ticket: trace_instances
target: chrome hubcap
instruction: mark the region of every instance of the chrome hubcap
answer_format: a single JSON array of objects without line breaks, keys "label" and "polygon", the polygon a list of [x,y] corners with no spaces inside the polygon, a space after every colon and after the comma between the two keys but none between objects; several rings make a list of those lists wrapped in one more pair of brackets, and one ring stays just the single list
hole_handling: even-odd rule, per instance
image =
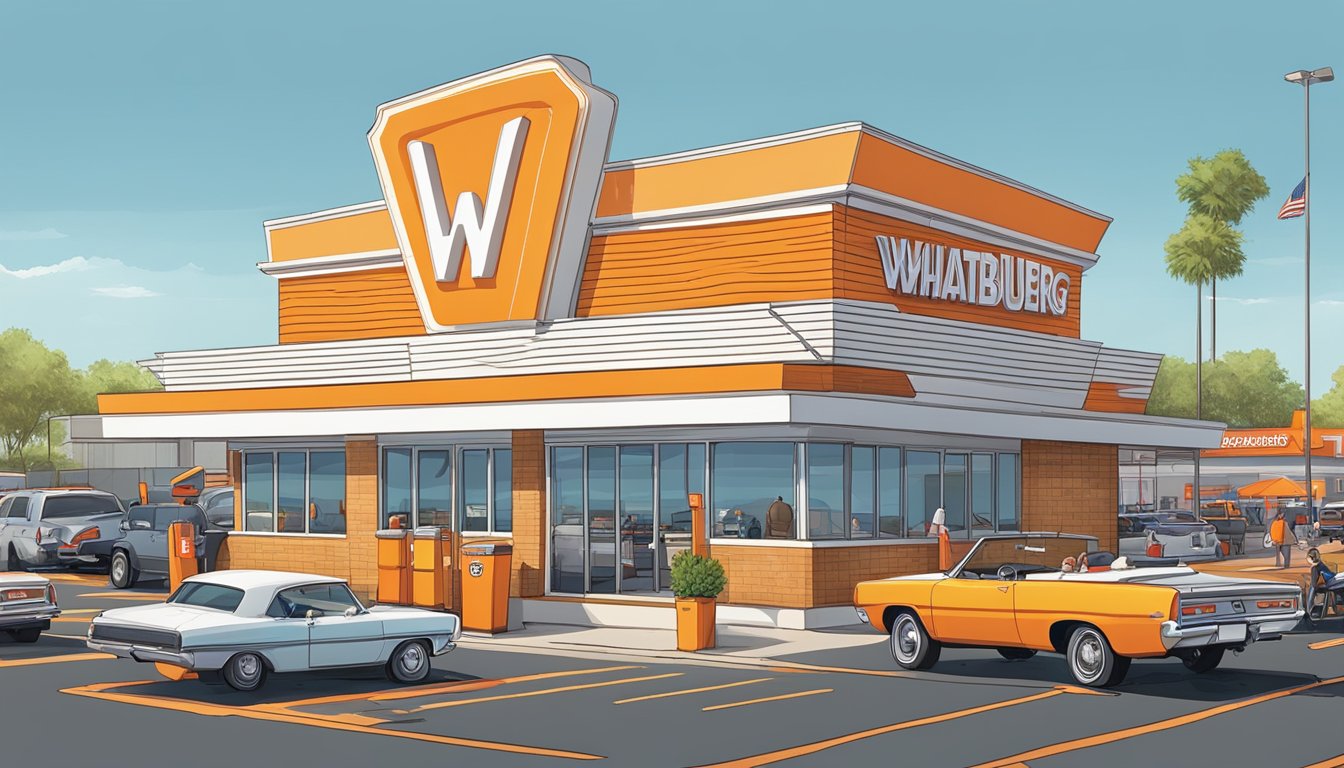
[{"label": "chrome hubcap", "polygon": [[422,647],[417,644],[412,644],[403,651],[400,661],[400,665],[402,669],[409,677],[419,673],[426,662],[426,658]]},{"label": "chrome hubcap", "polygon": [[248,654],[239,658],[235,664],[235,673],[240,682],[246,683],[250,683],[258,677],[261,668],[260,661],[255,655]]},{"label": "chrome hubcap", "polygon": [[119,582],[123,580],[125,575],[125,562],[120,558],[118,558],[113,562],[112,569],[113,580]]},{"label": "chrome hubcap", "polygon": [[1084,637],[1080,643],[1076,654],[1075,663],[1081,673],[1087,678],[1092,678],[1099,674],[1102,664],[1103,652],[1099,640],[1094,636],[1090,634]]},{"label": "chrome hubcap", "polygon": [[906,660],[913,659],[919,648],[919,637],[915,625],[911,620],[904,618],[898,621],[896,632],[896,650],[901,659]]}]

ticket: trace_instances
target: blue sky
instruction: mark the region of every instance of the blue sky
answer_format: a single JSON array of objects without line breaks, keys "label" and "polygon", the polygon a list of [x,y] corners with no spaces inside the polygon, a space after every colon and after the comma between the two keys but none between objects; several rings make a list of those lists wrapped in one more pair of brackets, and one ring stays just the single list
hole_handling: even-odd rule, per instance
[{"label": "blue sky", "polygon": [[[1243,223],[1249,260],[1244,277],[1220,286],[1218,348],[1272,347],[1295,378],[1302,374],[1302,222],[1275,220],[1277,208],[1302,175],[1302,92],[1281,79],[1289,69],[1344,65],[1338,40],[1344,4],[1317,3],[1308,22],[1265,3],[1210,2],[1098,4],[1053,2],[828,3],[439,3],[59,2],[0,4],[0,280],[0,327],[25,326],[80,366],[100,357],[137,360],[167,350],[274,343],[277,288],[253,266],[264,257],[261,220],[380,197],[365,137],[377,103],[540,52],[564,53],[588,62],[596,82],[620,97],[612,159],[645,156],[857,119],[1115,217],[1084,285],[1083,336],[1119,346],[1192,356],[1195,290],[1165,276],[1162,244],[1185,216],[1172,184],[1190,156],[1239,147],[1268,180],[1272,192]],[[1344,194],[1343,81],[1313,88],[1313,391],[1320,394],[1343,359],[1344,283],[1340,276]]]}]

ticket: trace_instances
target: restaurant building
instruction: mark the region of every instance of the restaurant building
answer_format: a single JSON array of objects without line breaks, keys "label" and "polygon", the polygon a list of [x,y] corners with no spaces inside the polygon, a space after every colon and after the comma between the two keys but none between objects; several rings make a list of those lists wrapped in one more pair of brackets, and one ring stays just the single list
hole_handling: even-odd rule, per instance
[{"label": "restaurant building", "polygon": [[368,136],[384,199],[265,222],[267,258],[257,266],[278,283],[279,338],[273,346],[166,353],[147,363],[165,391],[101,396],[101,435],[107,439],[225,439],[237,497],[236,528],[225,545],[227,565],[313,571],[347,577],[364,596],[376,589],[375,530],[396,526],[452,525],[457,543],[485,537],[512,542],[514,619],[673,626],[667,563],[690,542],[689,493],[705,493],[712,553],[728,570],[719,621],[807,627],[854,621],[848,602],[858,580],[934,570],[938,558],[926,524],[941,505],[955,539],[1015,530],[1063,530],[1094,535],[1115,550],[1120,445],[1191,448],[1217,446],[1222,425],[1143,415],[1160,355],[1113,348],[1079,338],[1084,278],[1110,220],[1101,214],[856,122],[638,160],[607,161],[617,99],[593,84],[585,64],[546,55],[382,104]]}]

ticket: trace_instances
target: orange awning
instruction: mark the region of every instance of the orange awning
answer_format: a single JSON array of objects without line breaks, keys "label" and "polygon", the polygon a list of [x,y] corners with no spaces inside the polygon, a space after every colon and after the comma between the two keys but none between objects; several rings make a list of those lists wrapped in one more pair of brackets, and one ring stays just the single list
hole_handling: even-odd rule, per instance
[{"label": "orange awning", "polygon": [[[1305,497],[1306,494],[1303,485],[1286,477],[1264,479],[1238,488],[1238,496],[1242,498],[1266,498]],[[1324,480],[1313,480],[1312,484],[1315,498],[1322,498],[1324,494]]]}]

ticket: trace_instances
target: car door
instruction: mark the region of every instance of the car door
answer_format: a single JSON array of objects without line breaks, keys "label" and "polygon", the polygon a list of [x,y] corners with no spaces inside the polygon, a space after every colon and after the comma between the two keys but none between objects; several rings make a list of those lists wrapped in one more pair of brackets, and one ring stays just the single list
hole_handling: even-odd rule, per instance
[{"label": "car door", "polygon": [[[313,668],[355,666],[382,662],[383,640],[383,623],[381,617],[363,609],[344,583],[329,583],[301,587],[285,591],[294,607],[293,612],[301,611],[306,618],[311,610],[312,616],[308,619],[309,641],[309,666]],[[347,615],[347,609],[355,608],[354,615]]]},{"label": "car door", "polygon": [[984,646],[1011,646],[1020,644],[1014,613],[1014,593],[1017,583],[989,576],[981,578],[947,578],[937,583],[932,590],[932,610],[936,636],[939,641]]},{"label": "car door", "polygon": [[[12,496],[7,499],[9,505],[5,518],[5,552],[7,556],[11,551],[23,562],[29,564],[38,564],[38,552],[37,529],[34,499],[28,496]],[[8,563],[8,569],[17,570],[22,563]]]},{"label": "car door", "polygon": [[125,530],[122,539],[133,554],[136,567],[142,571],[157,572],[151,552],[153,545],[155,508],[136,506],[128,511]]}]

